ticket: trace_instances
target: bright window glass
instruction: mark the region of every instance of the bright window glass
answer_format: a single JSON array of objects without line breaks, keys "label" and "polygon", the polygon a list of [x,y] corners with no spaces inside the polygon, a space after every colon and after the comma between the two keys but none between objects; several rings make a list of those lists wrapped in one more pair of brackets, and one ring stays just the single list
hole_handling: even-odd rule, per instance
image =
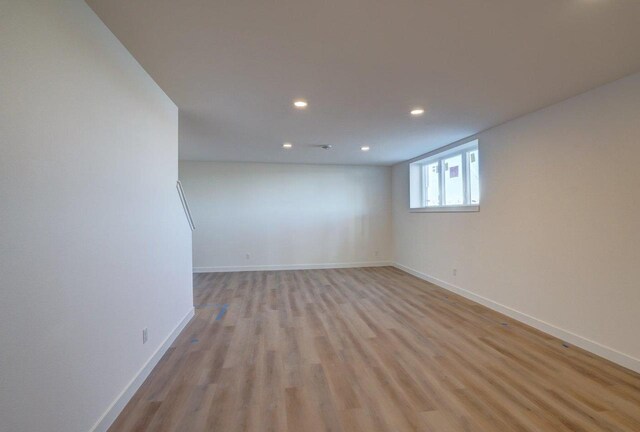
[{"label": "bright window glass", "polygon": [[440,188],[439,165],[438,161],[433,163],[425,165],[426,173],[426,206],[437,206],[441,205],[440,200]]},{"label": "bright window glass", "polygon": [[469,189],[470,200],[470,204],[474,205],[478,205],[480,202],[480,193],[479,170],[479,154],[477,149],[467,153],[468,160],[467,164],[469,173],[468,175]]},{"label": "bright window glass", "polygon": [[452,209],[477,207],[480,202],[480,174],[478,141],[476,140],[441,152],[420,160],[410,163],[410,205],[411,209],[430,208],[447,208]]},{"label": "bright window glass", "polygon": [[445,205],[450,206],[455,206],[464,205],[464,191],[463,178],[462,155],[458,154],[442,161],[444,169],[444,187]]}]

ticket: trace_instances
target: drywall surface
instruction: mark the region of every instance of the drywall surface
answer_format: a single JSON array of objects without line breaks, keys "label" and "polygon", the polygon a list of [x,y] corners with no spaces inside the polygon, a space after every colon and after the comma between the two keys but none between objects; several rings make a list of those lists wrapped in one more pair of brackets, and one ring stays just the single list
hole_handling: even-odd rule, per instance
[{"label": "drywall surface", "polygon": [[635,74],[479,134],[482,197],[480,213],[411,213],[408,209],[408,163],[393,166],[393,226],[395,262],[413,271],[519,312],[539,322],[581,339],[582,345],[630,367],[640,366],[640,339],[637,333],[640,328],[640,288],[637,270],[640,264],[640,168],[640,74]]},{"label": "drywall surface", "polygon": [[[82,0],[46,1],[0,1],[0,293],[0,431],[5,432],[85,432],[91,429],[192,308],[191,235],[175,187],[178,174],[178,110]],[[148,327],[149,341],[142,345],[142,328]]]},{"label": "drywall surface", "polygon": [[194,271],[300,268],[370,265],[390,261],[390,167],[241,163],[180,161],[180,175],[196,226],[193,243]]}]

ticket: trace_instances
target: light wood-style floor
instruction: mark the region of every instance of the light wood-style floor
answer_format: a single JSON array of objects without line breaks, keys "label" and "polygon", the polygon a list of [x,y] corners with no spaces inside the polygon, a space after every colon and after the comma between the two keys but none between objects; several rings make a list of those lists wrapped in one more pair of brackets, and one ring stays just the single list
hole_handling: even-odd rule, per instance
[{"label": "light wood-style floor", "polygon": [[248,431],[308,432],[325,431],[432,431],[436,432],[469,431],[501,432],[518,431],[640,431],[640,376],[517,322],[391,267],[379,268],[201,274],[195,276],[196,318],[190,323],[110,429],[114,431],[204,431],[225,432]]}]

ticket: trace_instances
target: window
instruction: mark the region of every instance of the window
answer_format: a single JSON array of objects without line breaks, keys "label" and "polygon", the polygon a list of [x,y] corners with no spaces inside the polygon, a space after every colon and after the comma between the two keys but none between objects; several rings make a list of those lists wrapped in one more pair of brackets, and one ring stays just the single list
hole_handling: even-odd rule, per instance
[{"label": "window", "polygon": [[478,211],[480,201],[479,158],[478,141],[474,140],[463,145],[452,148],[414,162],[410,163],[410,208],[419,211]]}]

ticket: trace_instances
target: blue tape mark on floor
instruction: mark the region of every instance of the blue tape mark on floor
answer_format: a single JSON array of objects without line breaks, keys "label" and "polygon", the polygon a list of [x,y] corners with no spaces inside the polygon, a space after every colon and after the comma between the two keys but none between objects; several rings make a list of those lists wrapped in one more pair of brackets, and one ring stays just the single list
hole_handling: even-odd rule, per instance
[{"label": "blue tape mark on floor", "polygon": [[192,344],[198,343],[200,341],[196,338],[192,338],[191,341]]},{"label": "blue tape mark on floor", "polygon": [[224,304],[215,319],[217,321],[221,320],[226,312],[228,308],[228,304]]}]

